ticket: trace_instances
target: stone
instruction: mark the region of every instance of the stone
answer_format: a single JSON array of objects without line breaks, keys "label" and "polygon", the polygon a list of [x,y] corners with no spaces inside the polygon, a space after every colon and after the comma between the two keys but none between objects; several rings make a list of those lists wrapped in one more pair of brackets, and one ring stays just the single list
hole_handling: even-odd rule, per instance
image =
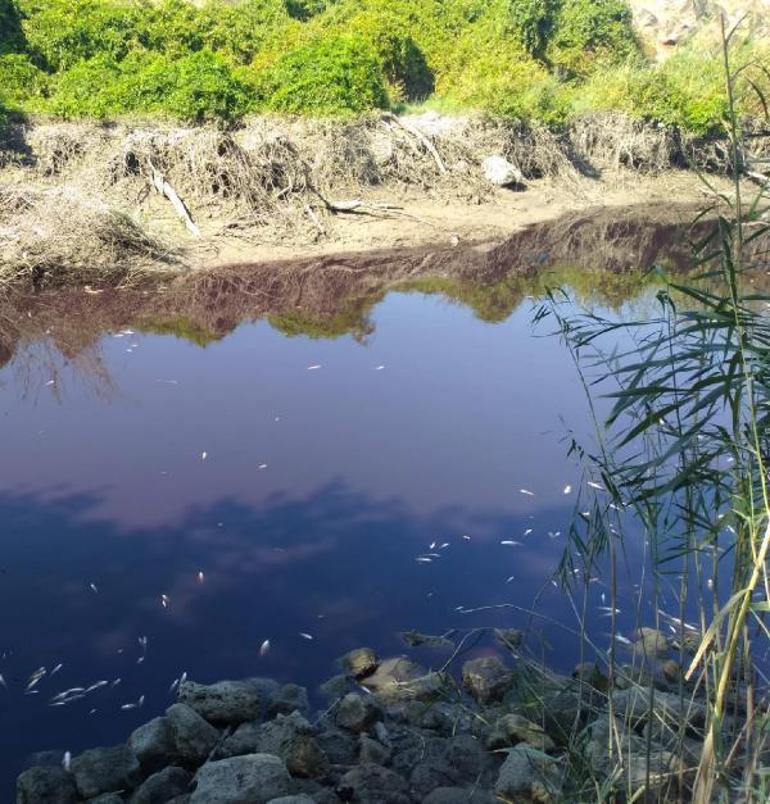
[{"label": "stone", "polygon": [[386,703],[407,700],[430,700],[436,697],[443,689],[446,683],[446,675],[439,673],[429,673],[415,663],[400,657],[396,657],[382,661],[376,671],[364,680],[363,685],[372,692],[376,693],[379,699]]},{"label": "stone", "polygon": [[193,777],[191,773],[180,767],[167,767],[145,780],[129,799],[129,804],[164,804],[175,797],[187,794]]},{"label": "stone", "polygon": [[185,704],[177,703],[168,708],[166,712],[166,718],[173,748],[174,757],[183,764],[199,765],[205,761],[219,740],[219,732],[197,712]]},{"label": "stone", "polygon": [[350,652],[341,658],[340,662],[344,670],[350,675],[357,679],[361,679],[373,674],[379,665],[379,660],[375,652],[369,648],[358,648]]},{"label": "stone", "polygon": [[492,750],[508,747],[523,742],[541,751],[549,752],[555,749],[556,745],[550,736],[538,725],[518,714],[508,714],[497,720],[487,739],[487,747]]},{"label": "stone", "polygon": [[477,739],[471,735],[457,735],[448,740],[443,758],[448,765],[452,768],[459,781],[471,783],[477,782],[484,773],[492,768],[496,768],[499,763],[492,759]]},{"label": "stone", "polygon": [[510,751],[500,770],[494,791],[498,797],[517,802],[540,802],[540,804],[553,804],[561,800],[559,794],[560,773],[558,764],[556,760],[525,744],[519,744]]},{"label": "stone", "polygon": [[316,738],[319,746],[324,752],[332,764],[339,765],[352,765],[357,762],[358,752],[358,745],[354,738],[350,733],[342,731],[338,729],[325,729]]},{"label": "stone", "polygon": [[218,757],[230,757],[248,754],[259,753],[262,730],[262,724],[258,721],[252,721],[254,722],[244,723],[237,727],[235,731],[223,741],[218,752]]},{"label": "stone", "polygon": [[202,685],[188,680],[179,685],[177,701],[189,706],[209,722],[216,725],[234,725],[259,719],[265,707],[268,697],[277,690],[279,685],[270,679],[253,678],[242,681],[223,681],[208,685]]},{"label": "stone", "polygon": [[467,706],[440,701],[429,707],[424,713],[419,724],[424,728],[429,729],[445,736],[471,732],[475,718]]},{"label": "stone", "polygon": [[79,800],[74,778],[60,766],[49,766],[33,767],[25,771],[18,776],[16,786],[16,804],[75,804]]},{"label": "stone", "polygon": [[335,700],[356,689],[356,686],[348,675],[343,674],[339,674],[332,677],[319,686],[319,691],[324,697]]},{"label": "stone", "polygon": [[678,694],[656,690],[653,699],[653,711],[650,713],[650,703],[649,690],[636,688],[615,691],[612,696],[616,715],[629,723],[634,730],[639,730],[647,721],[654,719],[678,729],[680,722],[685,721],[689,728],[703,728],[706,716],[706,708],[703,703],[686,698],[682,699]]},{"label": "stone", "polygon": [[312,778],[323,777],[328,771],[330,762],[315,738],[315,730],[308,721],[296,711],[289,715],[278,715],[276,719],[262,726],[259,741],[259,751],[274,754],[284,760],[291,775]]},{"label": "stone", "polygon": [[511,670],[496,656],[489,656],[466,661],[462,669],[463,683],[473,697],[481,704],[501,700],[511,686],[513,678]]},{"label": "stone", "polygon": [[514,185],[524,185],[525,181],[520,169],[514,164],[500,155],[493,155],[483,160],[482,165],[483,173],[486,180],[497,187],[506,187]]},{"label": "stone", "polygon": [[132,788],[141,781],[142,776],[139,761],[126,744],[111,747],[101,747],[88,750],[72,759],[70,767],[79,793],[84,799],[93,798],[103,793],[113,792]]},{"label": "stone", "polygon": [[672,684],[678,682],[682,675],[682,669],[679,663],[673,659],[669,659],[661,662],[661,671],[665,679]]},{"label": "stone", "polygon": [[311,797],[304,794],[298,795],[289,795],[273,799],[267,804],[315,804],[315,800]]},{"label": "stone", "polygon": [[391,750],[378,741],[362,734],[359,739],[359,761],[362,763],[369,763],[381,765],[387,765],[391,755]]},{"label": "stone", "polygon": [[407,727],[393,727],[391,731],[392,755],[390,766],[393,770],[405,777],[409,777],[416,766],[425,762],[443,762],[446,754],[449,743],[446,739],[439,737],[428,731]]},{"label": "stone", "polygon": [[210,762],[201,768],[197,776],[198,783],[190,799],[190,804],[245,804],[267,804],[270,800],[291,794],[291,778],[283,761],[275,756],[257,753]]},{"label": "stone", "polygon": [[663,633],[656,629],[647,627],[641,627],[635,632],[634,637],[633,651],[636,655],[641,657],[656,658],[664,654],[668,651],[669,647],[668,639]]},{"label": "stone", "polygon": [[[88,800],[88,804],[124,804],[124,800],[122,796],[116,793],[107,793]],[[164,798],[163,802],[165,803],[168,800]]]},{"label": "stone", "polygon": [[486,791],[473,788],[451,787],[440,787],[435,789],[423,799],[423,804],[496,804],[498,800]]},{"label": "stone", "polygon": [[409,777],[410,788],[421,800],[428,794],[439,787],[451,786],[459,782],[459,777],[453,768],[442,760],[439,761],[423,762],[416,765]]},{"label": "stone", "polygon": [[374,764],[365,764],[352,769],[343,776],[337,787],[337,794],[345,801],[352,801],[370,804],[377,802],[386,802],[390,804],[411,804],[412,799],[409,794],[409,786],[403,778],[392,771]]},{"label": "stone", "polygon": [[128,741],[129,747],[134,754],[145,771],[152,771],[157,770],[169,764],[173,750],[172,738],[167,719],[163,717],[157,717],[142,725],[132,732]]},{"label": "stone", "polygon": [[338,704],[334,715],[336,725],[353,732],[360,733],[368,730],[382,717],[383,711],[370,697],[366,697],[353,693],[348,693]]},{"label": "stone", "polygon": [[267,711],[268,717],[273,717],[278,714],[289,714],[294,711],[299,711],[302,715],[307,716],[310,710],[308,696],[306,688],[295,684],[286,684],[279,689],[270,696],[268,703]]}]

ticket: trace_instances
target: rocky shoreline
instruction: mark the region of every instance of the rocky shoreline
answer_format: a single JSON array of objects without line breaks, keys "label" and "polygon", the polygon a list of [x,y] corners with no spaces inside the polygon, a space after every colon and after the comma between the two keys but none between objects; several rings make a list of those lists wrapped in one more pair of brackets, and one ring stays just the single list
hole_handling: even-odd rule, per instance
[{"label": "rocky shoreline", "polygon": [[380,660],[372,650],[361,647],[340,659],[342,672],[323,684],[320,691],[330,704],[313,713],[306,688],[262,678],[202,684],[186,680],[178,686],[176,702],[162,715],[137,728],[122,745],[89,750],[28,769],[17,780],[17,804],[73,804],[84,801],[102,804],[204,804],[377,802],[447,804],[461,803],[595,801],[597,782],[623,800],[634,789],[646,800],[665,801],[687,774],[681,758],[699,756],[707,704],[692,694],[681,695],[678,663],[670,657],[674,647],[660,631],[640,629],[631,648],[631,664],[619,668],[613,686],[596,665],[580,665],[570,678],[548,673],[521,655],[521,632],[497,629],[494,649],[464,662],[457,678],[444,666],[429,672],[404,656]]}]

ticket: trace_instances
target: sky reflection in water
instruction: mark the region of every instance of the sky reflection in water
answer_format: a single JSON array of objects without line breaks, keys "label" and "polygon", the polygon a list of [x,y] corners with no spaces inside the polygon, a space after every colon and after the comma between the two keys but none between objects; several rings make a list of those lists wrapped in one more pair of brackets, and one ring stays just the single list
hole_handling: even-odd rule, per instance
[{"label": "sky reflection in water", "polygon": [[[0,512],[4,542],[0,570],[0,668],[9,688],[0,692],[3,720],[0,789],[8,789],[25,756],[40,749],[72,749],[122,741],[133,727],[170,705],[169,684],[185,670],[196,681],[261,674],[314,686],[334,672],[333,659],[346,650],[367,643],[384,653],[404,651],[395,632],[411,628],[431,633],[478,625],[526,625],[527,614],[510,608],[463,615],[456,608],[511,603],[526,608],[545,587],[537,611],[574,626],[569,609],[548,583],[564,545],[564,533],[577,498],[562,492],[579,477],[562,441],[568,427],[589,438],[585,400],[568,356],[556,338],[533,337],[531,302],[525,302],[507,321],[493,326],[437,296],[393,293],[373,311],[374,333],[365,342],[284,337],[263,322],[242,325],[230,336],[203,349],[172,336],[105,336],[100,346],[104,371],[98,384],[65,366],[55,385],[23,382],[22,356],[0,371],[3,459],[0,463]],[[48,707],[48,699],[61,689],[123,679],[65,707]],[[553,661],[566,670],[574,660],[558,627],[538,620],[537,628],[560,648]],[[25,696],[25,681],[37,667],[64,667]],[[432,542],[449,544],[432,563],[417,563]],[[147,657],[141,664],[138,637],[148,637]],[[273,649],[261,659],[258,646],[269,637]],[[144,694],[142,710],[120,709]]]}]

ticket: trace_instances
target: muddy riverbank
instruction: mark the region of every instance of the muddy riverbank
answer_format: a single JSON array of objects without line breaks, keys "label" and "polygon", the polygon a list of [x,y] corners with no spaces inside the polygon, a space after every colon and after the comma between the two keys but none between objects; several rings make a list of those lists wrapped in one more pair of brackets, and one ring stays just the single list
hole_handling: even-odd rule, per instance
[{"label": "muddy riverbank", "polygon": [[[10,127],[0,143],[0,281],[5,285],[91,285],[111,288],[150,271],[173,273],[235,263],[299,259],[339,253],[498,243],[524,227],[601,206],[612,209],[635,204],[709,204],[724,184],[724,149],[713,143],[684,142],[672,132],[616,117],[588,120],[560,135],[484,118],[426,114],[402,119],[374,117],[347,123],[256,118],[235,132],[126,124],[30,123]],[[690,160],[714,172],[712,191],[686,166]]]}]

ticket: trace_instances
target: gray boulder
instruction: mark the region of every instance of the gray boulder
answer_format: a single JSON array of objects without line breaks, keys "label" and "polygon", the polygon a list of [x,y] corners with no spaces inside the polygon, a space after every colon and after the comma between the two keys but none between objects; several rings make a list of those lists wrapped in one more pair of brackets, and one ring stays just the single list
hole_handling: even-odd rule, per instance
[{"label": "gray boulder", "polygon": [[295,684],[286,684],[272,694],[269,699],[267,713],[268,717],[273,717],[278,714],[288,714],[297,711],[306,716],[308,715],[310,707],[306,688]]},{"label": "gray boulder", "polygon": [[526,743],[542,751],[548,752],[555,748],[555,743],[547,733],[538,725],[517,714],[507,714],[497,720],[493,729],[487,739],[487,745],[491,750],[512,746],[522,742]]},{"label": "gray boulder", "polygon": [[468,707],[441,701],[430,706],[421,717],[420,724],[423,728],[429,729],[445,736],[471,732],[476,719]]},{"label": "gray boulder", "polygon": [[465,662],[462,669],[463,683],[473,697],[481,704],[485,704],[502,699],[511,686],[513,678],[511,670],[496,656],[478,658]]},{"label": "gray boulder", "polygon": [[251,754],[208,763],[199,770],[197,786],[190,799],[190,804],[245,804],[267,804],[270,800],[291,794],[291,778],[283,761],[277,757],[266,754]]},{"label": "gray boulder", "polygon": [[511,750],[501,768],[494,789],[497,797],[518,802],[540,802],[540,804],[554,804],[560,800],[559,795],[560,774],[557,760],[525,744],[520,744]]},{"label": "gray boulder", "polygon": [[525,181],[520,169],[514,164],[500,155],[493,155],[483,160],[482,167],[484,176],[488,182],[499,187],[505,187],[515,185],[523,185]]},{"label": "gray boulder", "polygon": [[473,788],[449,787],[440,787],[433,790],[430,794],[423,798],[423,804],[495,804],[498,800],[492,795],[486,791]]},{"label": "gray boulder", "polygon": [[289,715],[280,715],[274,720],[262,726],[259,741],[259,751],[266,753],[273,754],[283,759],[290,773],[295,776],[314,778],[325,776],[329,769],[329,760],[315,738],[315,729],[296,711]]},{"label": "gray boulder", "polygon": [[78,796],[73,777],[60,766],[33,767],[25,771],[17,777],[16,792],[16,804],[76,804]]},{"label": "gray boulder", "polygon": [[182,764],[198,765],[205,761],[219,740],[219,732],[194,710],[185,704],[177,703],[168,708],[166,712],[166,718],[173,748],[174,756]]},{"label": "gray boulder", "polygon": [[[106,793],[89,800],[87,804],[124,804],[124,800],[122,796],[117,793]],[[163,804],[166,804],[166,798]]]},{"label": "gray boulder", "polygon": [[340,662],[344,670],[355,678],[360,679],[370,675],[376,670],[379,664],[379,660],[375,652],[369,648],[358,648],[350,652],[341,658]]},{"label": "gray boulder", "polygon": [[409,778],[411,789],[421,800],[436,788],[456,785],[460,781],[454,769],[443,760],[418,763],[412,771]]},{"label": "gray boulder", "polygon": [[72,759],[70,768],[80,795],[84,798],[93,798],[103,793],[132,789],[142,780],[142,774],[138,759],[126,744],[116,746],[90,749]]},{"label": "gray boulder", "polygon": [[279,685],[272,680],[255,678],[242,681],[223,681],[209,685],[203,685],[188,680],[179,685],[178,702],[186,704],[211,723],[216,724],[237,725],[244,722],[260,719],[269,696],[277,690]]},{"label": "gray boulder", "polygon": [[390,804],[411,804],[412,799],[409,793],[409,786],[403,778],[390,770],[374,764],[364,764],[353,769],[344,775],[337,786],[337,794],[345,801],[363,802],[361,804],[373,804],[383,802]]},{"label": "gray boulder", "polygon": [[261,722],[256,721],[244,723],[237,727],[235,731],[225,739],[218,752],[217,756],[225,758],[247,754],[259,753],[262,730]]},{"label": "gray boulder", "polygon": [[351,692],[338,703],[335,713],[335,722],[338,726],[353,732],[360,733],[368,730],[382,717],[383,711],[371,697],[365,697]]},{"label": "gray boulder", "polygon": [[319,746],[324,752],[333,765],[356,765],[358,754],[358,744],[353,736],[348,732],[332,728],[321,731],[316,738]]},{"label": "gray boulder", "polygon": [[158,717],[138,727],[130,736],[128,742],[129,747],[135,755],[144,770],[149,771],[157,770],[167,765],[172,761],[173,747],[172,738],[167,719],[163,717]]},{"label": "gray boulder", "polygon": [[309,796],[304,794],[295,795],[283,796],[279,798],[272,799],[268,804],[315,804],[315,800]]},{"label": "gray boulder", "polygon": [[362,763],[368,763],[386,766],[391,756],[391,750],[380,742],[362,733],[359,738],[359,761]]},{"label": "gray boulder", "polygon": [[164,769],[148,778],[134,793],[129,800],[129,804],[164,804],[176,797],[187,794],[193,775],[183,768],[171,766]]}]

